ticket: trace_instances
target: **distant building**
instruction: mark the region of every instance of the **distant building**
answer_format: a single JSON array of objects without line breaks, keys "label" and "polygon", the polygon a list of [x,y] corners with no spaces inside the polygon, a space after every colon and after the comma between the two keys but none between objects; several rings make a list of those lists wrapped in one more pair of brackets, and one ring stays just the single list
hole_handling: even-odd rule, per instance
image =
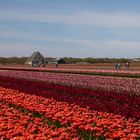
[{"label": "distant building", "polygon": [[139,58],[135,58],[131,60],[134,62],[139,62],[140,60]]},{"label": "distant building", "polygon": [[65,60],[61,58],[53,58],[49,57],[51,58],[45,58],[45,62],[49,64],[66,64]]},{"label": "distant building", "polygon": [[54,61],[55,62],[59,64],[66,64],[65,60],[61,58],[55,58]]},{"label": "distant building", "polygon": [[28,58],[26,61],[26,64],[31,64],[32,66],[33,62],[40,63],[44,63],[44,56],[39,52],[35,52],[29,57]]},{"label": "distant building", "polygon": [[45,59],[45,63],[48,64],[54,64],[54,59],[56,58],[48,57],[46,58]]}]

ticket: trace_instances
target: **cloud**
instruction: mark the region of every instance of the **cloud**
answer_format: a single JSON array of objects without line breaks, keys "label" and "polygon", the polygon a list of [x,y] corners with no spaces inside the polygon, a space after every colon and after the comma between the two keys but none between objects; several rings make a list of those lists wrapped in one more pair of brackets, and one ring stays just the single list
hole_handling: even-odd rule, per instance
[{"label": "cloud", "polygon": [[133,41],[117,40],[105,40],[100,39],[100,41],[91,40],[83,39],[74,39],[62,37],[53,37],[45,36],[37,34],[22,32],[14,30],[1,30],[0,33],[0,37],[2,37],[7,39],[11,38],[9,39],[23,40],[23,44],[27,43],[26,42],[26,41],[31,41],[29,40],[33,41],[31,43],[36,41],[39,42],[47,42],[48,46],[50,44],[48,43],[58,44],[56,43],[63,44],[64,47],[67,47],[68,44],[71,44],[76,45],[82,47],[95,47],[106,48],[110,47],[117,48],[115,47],[119,48],[134,49],[140,49],[140,41]]},{"label": "cloud", "polygon": [[0,29],[5,29],[6,27],[2,25],[0,25]]},{"label": "cloud", "polygon": [[72,43],[80,45],[91,46],[95,45],[95,41],[91,40],[86,40],[76,39],[72,39],[61,37],[53,37],[45,36],[37,34],[29,33],[23,31],[9,30],[1,30],[0,33],[0,37],[8,39],[10,38],[11,39],[22,40],[29,41],[27,40],[31,41],[29,40],[36,41],[50,42],[59,43],[63,43],[67,44],[68,43]]},{"label": "cloud", "polygon": [[113,40],[109,41],[103,41],[101,44],[106,47],[109,47],[107,46],[111,47],[111,46],[115,48],[125,48],[127,50],[128,49],[132,49],[136,51],[136,49],[139,49],[140,51],[140,41],[124,41],[116,40]]},{"label": "cloud", "polygon": [[30,56],[34,51],[38,51],[39,50],[42,54],[44,50],[43,51],[41,47],[36,45],[35,47],[35,45],[27,44],[10,43],[0,43],[0,57],[10,57],[15,56],[19,57],[24,56]]},{"label": "cloud", "polygon": [[[112,29],[108,30],[109,29],[103,30],[104,29],[100,30],[104,33],[114,34],[112,35],[116,34],[121,35],[130,35],[134,34],[134,32],[130,32],[132,33],[130,34],[128,33],[131,33],[127,31],[117,30],[110,30]],[[133,36],[134,36],[135,35],[133,35]]]},{"label": "cloud", "polygon": [[105,13],[93,11],[90,11],[74,12],[70,15],[62,14],[56,14],[40,13],[25,13],[27,12],[22,13],[6,11],[0,11],[0,20],[17,21],[22,21],[27,22],[25,21],[40,22],[59,23],[73,26],[92,27],[97,27],[116,28],[125,27],[129,28],[140,27],[140,15],[133,14],[127,13]]},{"label": "cloud", "polygon": [[35,45],[27,43],[23,44],[13,43],[1,43],[0,46],[0,56],[29,56],[35,51],[39,51],[45,55],[45,56],[60,57],[68,56],[77,57],[112,57],[121,58],[125,57],[130,58],[134,58],[139,57],[140,47],[140,41],[122,41],[118,40],[104,41],[95,41],[97,42],[90,40],[71,40],[65,39],[61,40],[56,38],[55,41],[60,41],[63,43],[58,43],[51,45],[48,42],[47,46],[45,45]]},{"label": "cloud", "polygon": [[94,12],[78,12],[72,15],[48,15],[46,18],[47,21],[49,22],[53,22],[67,24],[77,26],[82,26],[99,27],[112,28],[129,27],[129,28],[136,27],[140,27],[140,15],[134,15],[122,13],[104,13],[96,12],[92,11]]}]

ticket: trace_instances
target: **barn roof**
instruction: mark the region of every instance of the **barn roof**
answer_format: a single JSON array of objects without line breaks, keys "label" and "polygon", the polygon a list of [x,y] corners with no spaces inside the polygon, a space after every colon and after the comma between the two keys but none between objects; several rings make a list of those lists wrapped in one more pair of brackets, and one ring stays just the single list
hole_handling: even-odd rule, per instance
[{"label": "barn roof", "polygon": [[37,51],[38,52],[35,52],[28,58],[26,62],[38,61],[44,59],[44,57],[41,53]]}]

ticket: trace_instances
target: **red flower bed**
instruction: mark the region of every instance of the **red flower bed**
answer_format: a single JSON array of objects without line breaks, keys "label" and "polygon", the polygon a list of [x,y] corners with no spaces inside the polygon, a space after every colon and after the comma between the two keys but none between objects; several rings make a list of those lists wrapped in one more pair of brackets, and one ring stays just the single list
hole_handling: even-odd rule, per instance
[{"label": "red flower bed", "polygon": [[140,120],[130,119],[126,120],[126,118],[121,116],[112,114],[94,111],[85,108],[81,108],[81,107],[74,104],[69,104],[65,102],[59,102],[51,98],[46,98],[39,96],[28,94],[24,92],[20,92],[17,90],[2,88],[1,86],[0,91],[0,119],[2,123],[0,129],[0,136],[4,139],[10,139],[12,138],[17,139],[21,139],[25,138],[30,139],[68,139],[66,140],[87,139],[99,138],[106,139],[124,139],[122,140],[131,139],[138,139],[140,135]]},{"label": "red flower bed", "polygon": [[[87,140],[96,138],[105,139],[120,139],[124,140],[131,139],[140,139],[140,94],[138,93],[136,94],[129,92],[135,88],[130,86],[131,90],[130,89],[128,93],[127,90],[122,90],[123,86],[126,86],[125,84],[117,91],[111,88],[108,90],[105,89],[112,86],[109,85],[103,88],[100,88],[102,84],[107,82],[107,80],[102,83],[100,78],[96,77],[94,81],[101,82],[100,86],[95,86],[93,85],[92,89],[82,88],[82,86],[73,87],[81,82],[83,86],[86,79],[89,85],[88,80],[92,82],[93,78],[81,76],[75,78],[76,75],[71,75],[70,79],[76,82],[73,84],[61,85],[57,83],[62,78],[66,79],[68,75],[61,77],[63,75],[53,74],[48,73],[48,78],[43,81],[44,75],[40,72],[36,77],[36,73],[21,73],[17,72],[13,73],[15,77],[22,78],[21,79],[13,78],[9,77],[10,72],[7,72],[8,75],[0,76],[0,122],[2,122],[0,125],[0,138],[5,139],[34,139],[52,139],[56,140],[60,139],[73,140]],[[131,80],[129,79],[124,80],[120,79],[122,85],[124,81]],[[50,83],[50,81],[56,79],[56,83],[54,83]],[[40,77],[40,81],[32,81],[26,80],[28,79],[33,80],[39,80]],[[83,83],[78,80],[83,79]],[[69,77],[66,81],[70,81]],[[127,85],[132,85],[130,84],[133,80]],[[115,85],[115,79],[113,84]]]},{"label": "red flower bed", "polygon": [[99,90],[93,90],[82,88],[73,87],[44,82],[35,81],[35,82],[22,79],[18,79],[10,78],[0,77],[0,85],[7,88],[11,88],[33,95],[41,96],[47,98],[53,98],[59,101],[67,102],[71,104],[74,103],[82,107],[89,107],[90,109],[100,111],[112,113],[124,116],[128,118],[130,117],[139,119],[140,117],[140,95],[133,95],[126,93],[121,93],[109,91]]},{"label": "red flower bed", "polygon": [[70,139],[75,137],[75,140],[80,138],[80,137],[73,133],[73,134],[68,133],[68,130],[69,132],[70,128],[59,128],[56,124],[51,121],[47,120],[46,117],[38,116],[35,113],[23,108],[7,102],[4,100],[3,99],[0,103],[0,123],[1,121],[0,128],[0,138],[3,139],[11,139],[13,138],[14,140],[29,139],[39,139],[37,140],[44,139],[56,139],[59,137],[60,140],[66,139]]}]

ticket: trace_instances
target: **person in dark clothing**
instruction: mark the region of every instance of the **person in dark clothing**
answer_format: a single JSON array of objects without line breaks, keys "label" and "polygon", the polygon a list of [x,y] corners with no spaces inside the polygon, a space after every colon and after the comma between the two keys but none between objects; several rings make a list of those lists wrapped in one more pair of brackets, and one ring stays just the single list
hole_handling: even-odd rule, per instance
[{"label": "person in dark clothing", "polygon": [[116,71],[118,68],[118,64],[116,62],[115,67]]},{"label": "person in dark clothing", "polygon": [[121,69],[121,64],[119,62],[118,67],[118,69]]},{"label": "person in dark clothing", "polygon": [[35,62],[33,60],[32,62],[32,66],[34,69],[35,65]]},{"label": "person in dark clothing", "polygon": [[129,63],[128,61],[125,65],[126,69],[129,69]]},{"label": "person in dark clothing", "polygon": [[58,68],[58,63],[56,63],[56,68]]}]

